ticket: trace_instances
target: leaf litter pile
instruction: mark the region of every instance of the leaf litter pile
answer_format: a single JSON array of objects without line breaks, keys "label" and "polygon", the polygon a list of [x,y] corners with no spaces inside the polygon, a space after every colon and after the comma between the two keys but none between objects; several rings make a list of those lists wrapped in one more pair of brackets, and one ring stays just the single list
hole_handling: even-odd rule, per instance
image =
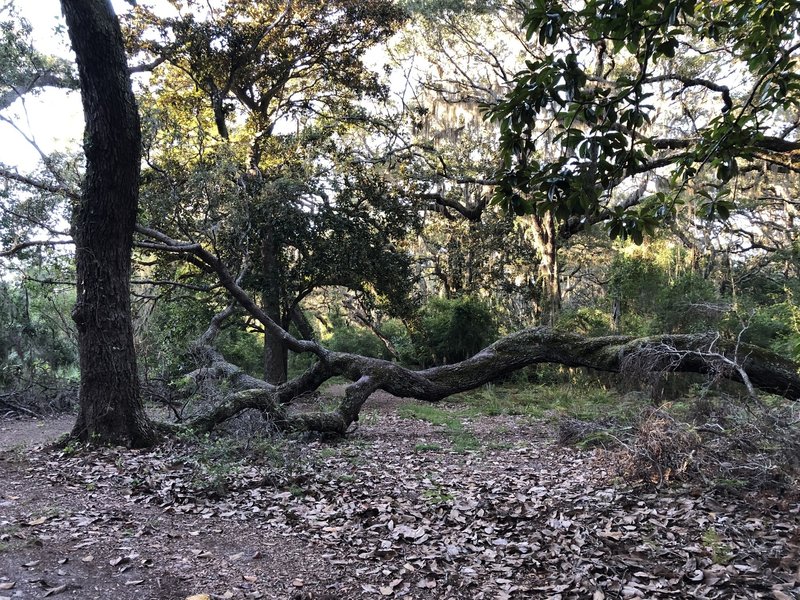
[{"label": "leaf litter pile", "polygon": [[4,452],[0,459],[0,599],[55,597],[142,599],[283,598],[302,599],[395,598],[772,598],[780,600],[800,597],[800,510],[796,495],[715,491],[690,482],[662,488],[629,485],[618,477],[614,454],[556,445],[552,425],[509,416],[476,418],[462,425],[473,442],[467,450],[443,427],[398,416],[393,403],[386,400],[367,413],[359,430],[343,441],[273,438],[175,440],[148,451],[104,449],[74,453],[48,451]]}]

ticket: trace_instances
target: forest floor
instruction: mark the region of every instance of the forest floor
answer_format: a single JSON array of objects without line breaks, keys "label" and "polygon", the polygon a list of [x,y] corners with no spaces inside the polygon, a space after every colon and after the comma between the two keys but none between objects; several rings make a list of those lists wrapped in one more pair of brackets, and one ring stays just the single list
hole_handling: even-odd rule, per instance
[{"label": "forest floor", "polygon": [[140,600],[243,598],[308,599],[392,598],[467,599],[540,598],[800,598],[800,505],[795,494],[739,491],[685,481],[658,488],[631,484],[619,476],[619,457],[613,451],[576,449],[556,444],[554,423],[521,416],[474,416],[450,401],[425,421],[422,405],[378,392],[368,401],[357,430],[342,440],[253,435],[254,424],[240,424],[234,437],[172,440],[152,450],[44,448],[40,445],[68,430],[72,419],[0,421],[0,599],[62,598]]}]

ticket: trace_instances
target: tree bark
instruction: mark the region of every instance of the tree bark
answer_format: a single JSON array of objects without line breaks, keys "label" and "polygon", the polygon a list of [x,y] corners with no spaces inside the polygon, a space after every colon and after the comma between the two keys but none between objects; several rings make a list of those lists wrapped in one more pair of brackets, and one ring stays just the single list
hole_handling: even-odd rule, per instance
[{"label": "tree bark", "polygon": [[[684,372],[703,373],[744,383],[750,393],[756,389],[795,400],[800,399],[800,380],[798,365],[768,350],[723,339],[717,334],[689,334],[646,337],[608,336],[589,338],[544,327],[533,328],[504,337],[470,358],[459,363],[415,371],[385,360],[329,351],[313,340],[298,340],[276,322],[250,298],[228,271],[223,263],[200,244],[179,242],[156,230],[138,226],[138,232],[157,242],[139,244],[150,249],[192,255],[216,273],[221,283],[240,306],[262,324],[268,335],[274,336],[294,352],[311,352],[319,359],[304,375],[278,386],[256,386],[242,390],[239,369],[225,362],[219,353],[211,352],[217,374],[229,373],[236,378],[235,393],[229,395],[215,410],[189,423],[189,427],[199,431],[210,431],[218,424],[247,409],[257,409],[271,416],[278,427],[296,430],[311,430],[344,434],[357,419],[362,406],[372,392],[380,389],[397,396],[435,402],[454,394],[472,389],[527,366],[540,363],[552,363],[620,373],[639,380],[645,372]],[[285,408],[297,396],[318,388],[324,381],[338,374],[352,381],[338,407],[330,412],[294,413]]]},{"label": "tree bark", "polygon": [[140,447],[152,444],[155,439],[154,430],[145,412],[140,398],[130,310],[130,283],[132,240],[137,211],[141,148],[139,118],[130,82],[119,23],[108,0],[61,0],[78,66],[86,126],[85,135],[86,171],[80,200],[73,216],[73,235],[76,246],[77,298],[72,317],[77,325],[81,375],[79,414],[72,435],[83,441]]},{"label": "tree bark", "polygon": [[[204,433],[246,409],[258,409],[270,416],[278,427],[289,430],[308,430],[344,434],[358,418],[361,408],[371,393],[379,389],[397,396],[435,402],[457,393],[473,389],[526,366],[541,363],[552,363],[619,373],[638,379],[646,372],[684,372],[703,373],[744,383],[750,393],[755,389],[797,400],[800,396],[800,377],[794,364],[771,352],[722,340],[712,334],[692,334],[638,338],[624,336],[584,337],[543,327],[538,327],[507,336],[465,361],[420,371],[413,371],[391,362],[352,354],[324,351],[320,361],[299,378],[271,389],[260,388],[238,389],[214,410],[190,423],[189,427]],[[338,374],[352,380],[338,408],[328,412],[299,413],[286,409],[294,397],[314,389],[327,379]]]},{"label": "tree bark", "polygon": [[[275,239],[272,224],[268,224],[263,235],[261,260],[263,284],[262,299],[262,305],[264,310],[274,322],[282,324],[284,315],[283,310],[281,277],[279,259],[280,248]],[[288,361],[288,350],[280,338],[265,330],[264,345],[264,376],[266,381],[277,386],[287,380]]]},{"label": "tree bark", "polygon": [[534,244],[540,255],[539,271],[537,281],[541,294],[539,301],[538,322],[543,325],[554,326],[561,309],[561,297],[560,278],[558,258],[558,248],[557,229],[553,213],[547,212],[543,216],[535,215],[530,216],[534,238]]}]

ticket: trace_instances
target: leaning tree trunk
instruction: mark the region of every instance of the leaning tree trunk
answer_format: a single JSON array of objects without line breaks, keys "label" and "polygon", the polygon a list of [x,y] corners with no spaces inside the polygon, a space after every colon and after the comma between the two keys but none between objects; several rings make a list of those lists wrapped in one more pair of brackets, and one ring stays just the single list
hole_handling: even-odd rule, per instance
[{"label": "leaning tree trunk", "polygon": [[[263,236],[261,252],[263,288],[262,295],[262,305],[265,311],[274,322],[283,324],[282,293],[279,259],[280,248],[275,240],[275,235],[269,225]],[[266,381],[272,384],[280,384],[285,382],[287,378],[288,362],[288,350],[281,339],[267,330],[264,339],[264,376]]]},{"label": "leaning tree trunk", "polygon": [[[218,275],[220,282],[240,306],[263,325],[267,333],[280,339],[283,345],[295,352],[315,354],[317,362],[302,375],[278,386],[263,382],[255,383],[210,346],[221,322],[232,309],[227,309],[213,320],[208,332],[199,340],[195,350],[210,363],[210,368],[201,373],[225,380],[232,392],[209,413],[187,424],[194,431],[208,431],[244,410],[257,409],[270,416],[279,428],[344,433],[357,420],[362,406],[372,392],[381,389],[397,396],[435,402],[454,394],[472,389],[527,366],[542,363],[552,363],[621,373],[635,380],[649,373],[687,372],[704,373],[715,379],[727,378],[744,384],[752,399],[758,390],[800,401],[800,377],[797,364],[767,350],[724,339],[718,334],[689,334],[635,338],[628,336],[608,336],[589,338],[544,327],[533,328],[507,336],[462,362],[414,372],[390,361],[330,351],[314,341],[297,339],[277,323],[245,292],[220,260],[200,244],[183,243],[155,230],[138,225],[137,230],[152,240],[144,247],[183,254],[190,253]],[[338,374],[351,381],[339,406],[330,412],[299,413],[286,409],[295,398],[316,389],[326,380]]]},{"label": "leaning tree trunk", "polygon": [[81,374],[79,414],[72,435],[84,441],[146,447],[154,441],[154,431],[140,401],[130,308],[130,282],[132,239],[136,220],[141,149],[139,119],[130,81],[119,23],[108,0],[61,0],[78,66],[86,126],[85,137],[86,170],[81,197],[73,218],[73,235],[76,247],[77,299],[73,315],[77,327]]},{"label": "leaning tree trunk", "polygon": [[[800,377],[797,372],[797,365],[764,349],[736,344],[712,334],[689,334],[635,338],[628,336],[609,336],[590,338],[542,327],[538,327],[509,335],[462,362],[414,372],[392,362],[351,354],[331,352],[318,347],[320,361],[300,377],[279,386],[256,386],[242,379],[239,369],[225,362],[218,353],[213,353],[216,370],[224,373],[229,382],[238,381],[233,390],[215,409],[189,423],[189,427],[200,432],[206,432],[246,409],[257,409],[269,416],[277,427],[290,430],[308,430],[344,434],[358,418],[363,404],[373,392],[380,389],[397,396],[432,402],[475,388],[529,365],[551,363],[619,373],[638,380],[651,373],[687,372],[708,374],[712,378],[724,378],[743,383],[751,397],[758,390],[800,400]],[[324,380],[338,374],[352,381],[338,407],[326,412],[299,412],[287,408],[294,398],[318,387]]]}]

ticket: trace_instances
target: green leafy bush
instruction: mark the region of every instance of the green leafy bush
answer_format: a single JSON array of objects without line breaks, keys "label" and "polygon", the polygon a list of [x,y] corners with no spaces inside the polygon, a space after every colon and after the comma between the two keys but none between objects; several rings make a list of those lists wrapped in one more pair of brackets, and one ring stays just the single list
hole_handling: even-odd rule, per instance
[{"label": "green leafy bush", "polygon": [[712,330],[716,328],[724,311],[719,309],[720,300],[713,284],[695,272],[687,271],[674,278],[655,295],[656,311],[656,319],[652,333],[686,333]]},{"label": "green leafy bush", "polygon": [[62,378],[74,378],[77,366],[77,351],[69,313],[74,300],[74,291],[27,283],[0,282],[0,387],[9,386],[20,379],[25,380],[34,379],[38,381]]},{"label": "green leafy bush", "polygon": [[330,338],[325,341],[325,345],[333,351],[353,353],[376,358],[389,358],[388,353],[384,345],[379,338],[368,329],[344,324],[340,322],[335,324]]},{"label": "green leafy bush", "polygon": [[263,354],[263,337],[254,332],[231,328],[223,331],[216,342],[216,347],[225,356],[227,360],[243,369],[247,373],[255,377],[262,377],[264,371]]},{"label": "green leafy bush", "polygon": [[417,350],[410,335],[407,327],[398,319],[391,319],[382,324],[381,329],[383,333],[391,342],[398,356],[399,361],[403,364],[418,364]]},{"label": "green leafy bush", "polygon": [[423,364],[430,362],[437,364],[444,364],[458,362],[471,356],[493,341],[497,336],[497,328],[489,307],[478,298],[463,296],[455,299],[432,298],[421,311],[420,329],[417,333],[419,356]]},{"label": "green leafy bush", "polygon": [[580,307],[581,308],[564,309],[559,316],[556,323],[556,328],[562,330],[590,336],[600,336],[610,333],[610,315],[596,308]]}]

